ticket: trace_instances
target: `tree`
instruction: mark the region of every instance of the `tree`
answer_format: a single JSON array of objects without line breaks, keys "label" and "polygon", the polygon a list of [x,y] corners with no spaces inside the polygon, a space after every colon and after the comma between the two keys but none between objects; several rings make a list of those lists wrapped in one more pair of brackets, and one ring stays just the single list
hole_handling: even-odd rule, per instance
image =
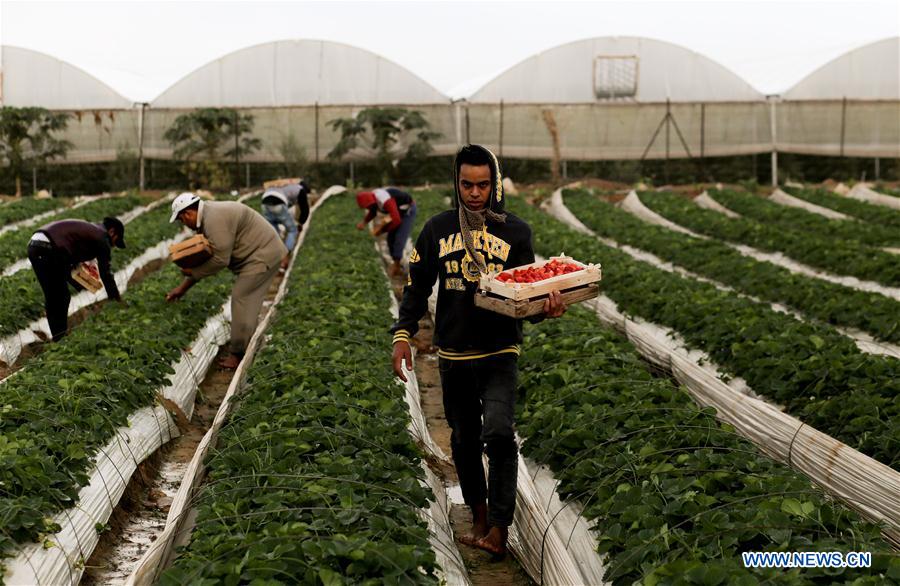
[{"label": "tree", "polygon": [[5,106],[0,109],[0,160],[8,164],[15,179],[17,197],[22,196],[21,178],[26,169],[31,168],[57,158],[64,158],[73,144],[66,140],[58,138],[56,134],[66,130],[70,114],[60,112],[52,112],[44,108],[34,107],[21,108]]},{"label": "tree", "polygon": [[395,176],[397,165],[401,159],[410,160],[422,159],[433,151],[431,140],[439,138],[441,134],[430,130],[430,125],[421,112],[394,107],[384,108],[364,108],[353,117],[333,119],[327,123],[333,130],[340,132],[341,138],[328,155],[329,159],[340,160],[356,148],[363,147],[375,151],[376,165],[381,173],[384,183],[389,183],[391,178]]},{"label": "tree", "polygon": [[260,148],[262,144],[261,140],[251,136],[254,124],[254,117],[249,114],[240,115],[236,110],[228,108],[203,108],[178,116],[170,127],[164,134],[164,139],[172,145],[175,158],[184,163],[183,171],[188,177],[192,188],[199,185],[215,189],[226,189],[229,184],[228,177],[221,160],[238,159]]}]

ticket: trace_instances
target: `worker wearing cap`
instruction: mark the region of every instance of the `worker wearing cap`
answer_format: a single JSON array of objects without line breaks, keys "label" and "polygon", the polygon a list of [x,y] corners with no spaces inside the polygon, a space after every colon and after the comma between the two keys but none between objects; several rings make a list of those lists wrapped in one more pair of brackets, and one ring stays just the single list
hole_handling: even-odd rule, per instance
[{"label": "worker wearing cap", "polygon": [[111,252],[113,247],[125,249],[124,225],[118,218],[107,217],[99,224],[74,219],[52,222],[38,229],[31,238],[27,251],[29,260],[44,294],[47,317],[53,341],[59,341],[67,332],[68,309],[71,297],[68,287],[69,282],[78,290],[84,289],[71,276],[72,271],[79,263],[96,259],[100,277],[109,298],[121,302],[121,296],[111,269]]},{"label": "worker wearing cap", "polygon": [[411,195],[397,188],[389,187],[367,192],[358,192],[357,197],[357,203],[360,208],[367,210],[366,216],[357,225],[357,229],[362,230],[379,212],[389,215],[389,221],[378,227],[373,234],[377,236],[384,233],[388,234],[388,247],[393,262],[390,273],[394,277],[402,272],[401,263],[406,242],[410,235],[415,220],[417,208]]},{"label": "worker wearing cap", "polygon": [[181,269],[186,276],[181,284],[167,293],[166,300],[173,301],[179,299],[199,280],[217,273],[226,267],[238,276],[232,289],[230,355],[219,363],[224,368],[236,368],[243,356],[255,329],[264,298],[287,251],[277,232],[260,214],[242,203],[222,201],[202,201],[192,193],[183,193],[173,201],[170,222],[178,220],[184,225],[206,236],[213,250],[213,256],[204,263],[192,269]]},{"label": "worker wearing cap", "polygon": [[[308,201],[309,187],[303,179],[299,183],[280,187],[267,188],[262,197],[261,210],[266,220],[278,231],[280,226],[284,226],[286,231],[285,244],[288,251],[293,251],[301,228],[309,216],[309,205]],[[296,205],[300,212],[299,220],[295,221],[291,208]],[[282,268],[286,268],[289,260],[287,255],[282,261]]]}]

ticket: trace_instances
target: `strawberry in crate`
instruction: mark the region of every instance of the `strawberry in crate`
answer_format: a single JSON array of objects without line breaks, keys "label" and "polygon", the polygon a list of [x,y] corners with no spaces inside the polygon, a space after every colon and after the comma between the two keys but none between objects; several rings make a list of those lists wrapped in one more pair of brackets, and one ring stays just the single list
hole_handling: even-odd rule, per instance
[{"label": "strawberry in crate", "polygon": [[479,292],[474,300],[477,306],[506,315],[519,318],[540,314],[544,302],[551,291],[558,290],[567,304],[580,302],[599,296],[600,265],[582,263],[564,254],[550,259],[516,268],[492,275],[484,276],[480,279]]}]

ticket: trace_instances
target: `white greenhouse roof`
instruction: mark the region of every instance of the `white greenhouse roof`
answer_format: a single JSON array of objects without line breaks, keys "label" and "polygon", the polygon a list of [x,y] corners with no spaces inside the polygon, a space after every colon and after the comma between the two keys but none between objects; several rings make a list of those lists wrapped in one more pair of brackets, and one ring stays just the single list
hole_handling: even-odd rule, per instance
[{"label": "white greenhouse roof", "polygon": [[2,78],[0,101],[3,105],[22,107],[33,106],[63,110],[131,109],[133,105],[131,101],[80,68],[43,53],[13,46],[3,46],[0,50],[0,71]]},{"label": "white greenhouse roof", "polygon": [[783,98],[791,100],[830,100],[839,99],[900,100],[900,36],[875,42],[850,51],[825,64],[804,78],[785,93]]},{"label": "white greenhouse roof", "polygon": [[515,65],[486,84],[469,98],[470,102],[495,103],[501,100],[512,103],[587,103],[607,101],[645,102],[738,101],[763,100],[764,96],[732,71],[700,54],[671,43],[641,37],[600,37],[565,44],[539,53]]},{"label": "white greenhouse roof", "polygon": [[389,60],[366,50],[340,43],[316,40],[289,40],[265,43],[236,51],[203,66],[183,78],[165,91],[151,103],[154,108],[228,107],[268,107],[314,105],[354,105],[446,103],[450,99],[435,88],[406,69]]}]

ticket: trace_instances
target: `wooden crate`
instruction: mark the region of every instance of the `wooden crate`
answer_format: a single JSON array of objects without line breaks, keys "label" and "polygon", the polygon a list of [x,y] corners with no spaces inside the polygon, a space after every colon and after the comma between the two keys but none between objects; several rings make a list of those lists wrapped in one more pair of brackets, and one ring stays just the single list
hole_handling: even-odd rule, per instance
[{"label": "wooden crate", "polygon": [[[475,305],[482,308],[514,318],[525,318],[543,313],[544,303],[548,296],[532,299],[514,300],[506,298],[494,297],[482,291],[475,294]],[[569,290],[561,291],[560,299],[568,305],[588,300],[599,296],[599,287],[595,282]]]},{"label": "wooden crate", "polygon": [[263,187],[266,189],[277,187],[283,187],[288,185],[297,184],[301,181],[301,178],[281,178],[268,181],[263,183]]},{"label": "wooden crate", "polygon": [[193,268],[198,266],[210,259],[213,255],[213,250],[207,238],[203,234],[198,234],[179,243],[173,244],[169,246],[171,259],[177,266],[184,268]]},{"label": "wooden crate", "polygon": [[521,318],[543,313],[543,305],[550,293],[555,290],[560,291],[562,299],[567,305],[588,300],[599,296],[599,287],[597,283],[602,279],[601,266],[592,264],[586,264],[561,254],[547,260],[509,269],[510,271],[542,266],[551,261],[556,260],[581,266],[581,270],[547,279],[534,283],[517,283],[500,281],[493,275],[480,277],[479,290],[475,297],[476,306],[512,317]]},{"label": "wooden crate", "polygon": [[85,289],[93,293],[98,292],[103,286],[102,280],[100,279],[99,272],[95,264],[87,262],[83,262],[78,264],[71,272],[71,278]]}]

